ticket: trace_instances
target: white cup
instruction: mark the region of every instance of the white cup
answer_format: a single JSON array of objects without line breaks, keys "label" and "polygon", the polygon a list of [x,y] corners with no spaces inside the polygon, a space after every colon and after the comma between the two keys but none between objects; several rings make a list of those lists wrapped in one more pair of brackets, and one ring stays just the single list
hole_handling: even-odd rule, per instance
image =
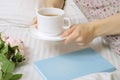
[{"label": "white cup", "polygon": [[[37,16],[38,26],[38,30],[41,34],[49,36],[58,36],[64,32],[66,30],[64,29],[68,29],[70,26],[71,25],[70,20],[69,18],[65,18],[64,15],[64,11],[62,9],[54,8],[41,8],[43,9],[39,9],[37,12]],[[65,23],[67,20],[68,25],[65,25]]]}]

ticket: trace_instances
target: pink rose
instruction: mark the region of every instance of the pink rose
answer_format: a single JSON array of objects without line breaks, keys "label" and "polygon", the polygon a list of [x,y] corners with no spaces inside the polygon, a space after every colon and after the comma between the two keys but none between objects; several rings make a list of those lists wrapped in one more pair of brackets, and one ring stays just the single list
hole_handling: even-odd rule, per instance
[{"label": "pink rose", "polygon": [[18,48],[20,52],[20,53],[23,57],[25,52],[24,51],[24,46],[23,41],[22,41],[19,39],[14,39],[10,38],[8,39],[7,39],[6,43],[8,44],[9,42],[10,46],[11,47],[18,46]]},{"label": "pink rose", "polygon": [[3,41],[5,41],[10,37],[6,35],[2,33],[1,33],[1,37]]},{"label": "pink rose", "polygon": [[10,38],[6,40],[6,43],[11,45],[9,46],[12,47],[17,46],[15,40],[15,39]]},{"label": "pink rose", "polygon": [[23,57],[25,53],[26,52],[22,49],[20,49],[20,53]]}]

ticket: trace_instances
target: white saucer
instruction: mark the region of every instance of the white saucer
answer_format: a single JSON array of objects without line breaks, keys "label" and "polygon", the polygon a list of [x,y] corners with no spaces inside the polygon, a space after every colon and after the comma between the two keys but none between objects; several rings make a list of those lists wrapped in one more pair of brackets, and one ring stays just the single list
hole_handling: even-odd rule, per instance
[{"label": "white saucer", "polygon": [[44,35],[38,31],[35,27],[36,26],[31,26],[30,28],[30,32],[31,36],[37,39],[45,40],[52,41],[60,41],[65,39],[60,36],[55,36],[53,37]]}]

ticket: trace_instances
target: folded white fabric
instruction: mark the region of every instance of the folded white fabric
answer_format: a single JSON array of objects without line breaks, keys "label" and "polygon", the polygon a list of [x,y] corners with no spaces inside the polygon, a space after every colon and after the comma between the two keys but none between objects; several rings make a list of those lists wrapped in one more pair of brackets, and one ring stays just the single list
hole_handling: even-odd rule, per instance
[{"label": "folded white fabric", "polygon": [[91,74],[86,76],[82,76],[84,77],[73,79],[76,80],[112,80],[111,75],[111,73],[94,73],[96,74]]},{"label": "folded white fabric", "polygon": [[11,20],[9,19],[14,20],[19,20],[24,22],[25,24],[25,22],[28,23],[32,20],[33,16],[35,16],[35,0],[0,0],[0,22],[2,17],[2,19],[6,19],[9,20],[7,19]]},{"label": "folded white fabric", "polygon": [[120,80],[119,73],[120,75],[120,70],[117,70],[117,71],[109,73],[106,72],[102,73],[96,73],[85,76],[82,76],[84,77],[73,79],[76,80]]}]

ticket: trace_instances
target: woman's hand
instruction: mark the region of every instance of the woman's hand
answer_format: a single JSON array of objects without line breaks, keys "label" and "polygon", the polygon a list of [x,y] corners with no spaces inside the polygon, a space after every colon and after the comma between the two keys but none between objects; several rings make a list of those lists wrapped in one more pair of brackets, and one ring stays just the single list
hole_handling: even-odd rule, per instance
[{"label": "woman's hand", "polygon": [[65,39],[65,44],[72,42],[77,42],[79,46],[80,45],[84,45],[85,46],[86,45],[94,39],[95,37],[94,31],[95,31],[93,26],[90,24],[75,24],[77,25],[72,25],[71,28],[66,31],[62,34],[62,37],[66,38]]},{"label": "woman's hand", "polygon": [[31,23],[31,26],[37,26],[37,17],[34,17]]}]

